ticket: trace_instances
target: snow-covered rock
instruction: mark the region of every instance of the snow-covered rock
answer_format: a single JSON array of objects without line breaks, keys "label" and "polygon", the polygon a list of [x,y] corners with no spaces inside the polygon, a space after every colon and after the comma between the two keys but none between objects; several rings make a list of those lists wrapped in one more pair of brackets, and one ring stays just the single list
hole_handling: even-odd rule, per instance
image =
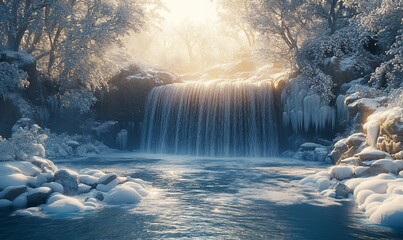
[{"label": "snow-covered rock", "polygon": [[83,175],[88,175],[93,176],[98,178],[103,176],[106,174],[102,171],[97,169],[91,169],[85,168],[87,169],[81,169],[79,173]]},{"label": "snow-covered rock", "polygon": [[352,166],[348,166],[338,165],[339,166],[334,166],[330,168],[329,173],[331,177],[336,179],[340,181],[346,179],[348,179],[352,177],[354,172],[354,168]]},{"label": "snow-covered rock", "polygon": [[18,209],[23,208],[25,208],[27,205],[27,199],[28,193],[27,192],[20,194],[18,197],[13,200],[13,207]]},{"label": "snow-covered rock", "polygon": [[[140,179],[134,179],[128,176],[123,177],[113,173],[106,174],[100,170],[92,169],[82,169],[81,175],[74,171],[66,169],[62,169],[52,172],[58,168],[48,159],[34,157],[24,162],[0,162],[0,189],[4,189],[0,192],[0,208],[5,208],[12,207],[16,209],[22,209],[28,207],[28,209],[17,211],[17,214],[23,216],[33,216],[40,212],[55,214],[75,213],[88,210],[92,210],[106,204],[133,204],[137,203],[148,194],[145,188],[145,182]],[[67,194],[79,196],[72,197],[66,196]]]},{"label": "snow-covered rock", "polygon": [[362,123],[366,121],[368,117],[369,116],[373,113],[380,107],[385,105],[387,101],[387,97],[381,97],[377,98],[359,98],[352,102],[347,105],[348,111],[349,111],[349,115],[356,118],[356,121]]},{"label": "snow-covered rock", "polygon": [[307,161],[316,161],[325,162],[328,154],[328,150],[325,146],[318,144],[309,142],[305,142],[307,143],[302,144],[294,156],[295,158]]},{"label": "snow-covered rock", "polygon": [[7,166],[11,166],[17,169],[18,169],[18,173],[21,173],[27,176],[35,176],[42,172],[42,170],[36,166],[29,162],[23,161],[12,161],[10,162],[6,162],[4,167],[7,168]]},{"label": "snow-covered rock", "polygon": [[23,185],[18,185],[20,186],[12,186],[8,187],[1,192],[0,193],[0,199],[6,199],[12,201],[21,194],[27,191],[27,186]]},{"label": "snow-covered rock", "polygon": [[98,177],[93,176],[84,174],[85,175],[80,175],[79,178],[80,183],[82,183],[90,186],[94,188],[98,185]]},{"label": "snow-covered rock", "polygon": [[347,198],[352,191],[351,189],[344,184],[342,183],[337,183],[334,188],[336,196],[336,197]]},{"label": "snow-covered rock", "polygon": [[27,185],[30,181],[30,180],[34,178],[30,177],[29,177],[21,173],[17,173],[9,175],[1,176],[0,177],[0,188],[3,189],[4,189],[11,186],[22,185]]},{"label": "snow-covered rock", "polygon": [[107,192],[109,191],[115,187],[119,184],[119,182],[116,178],[115,180],[113,180],[107,184],[106,185],[104,184],[98,184],[96,188],[98,190],[103,192]]},{"label": "snow-covered rock", "polygon": [[390,154],[387,153],[383,151],[378,150],[373,147],[368,147],[364,149],[359,153],[354,156],[358,157],[361,161],[368,161],[381,159],[386,158],[391,158]]},{"label": "snow-covered rock", "polygon": [[65,169],[61,169],[63,170],[58,170],[55,174],[55,181],[63,186],[64,190],[64,194],[69,195],[73,195],[77,193],[79,181],[79,174],[71,170]]},{"label": "snow-covered rock", "polygon": [[3,208],[8,208],[13,206],[13,202],[9,200],[5,199],[0,199],[0,209]]},{"label": "snow-covered rock", "polygon": [[92,187],[85,184],[81,183],[78,185],[78,193],[81,194],[90,192],[91,188]]},{"label": "snow-covered rock", "polygon": [[27,206],[30,207],[35,207],[40,205],[46,203],[48,197],[51,195],[52,191],[49,187],[40,187],[38,188],[32,189],[28,189],[27,202]]},{"label": "snow-covered rock", "polygon": [[69,197],[61,194],[57,194],[50,197],[47,203],[49,203],[43,207],[43,210],[48,213],[55,213],[59,214],[74,213],[82,211],[86,209],[86,207],[78,200],[72,197]]},{"label": "snow-covered rock", "polygon": [[346,138],[340,140],[334,144],[334,147],[329,156],[332,161],[332,163],[339,163],[343,160],[352,157],[359,152],[363,150],[366,145],[366,138],[365,134],[361,133],[355,133]]},{"label": "snow-covered rock", "polygon": [[382,202],[370,216],[370,220],[375,223],[381,224],[394,227],[402,227],[403,225],[403,195],[400,195],[392,197],[391,198],[390,200],[388,199]]},{"label": "snow-covered rock", "polygon": [[139,202],[142,198],[141,196],[135,189],[128,186],[118,186],[113,189],[109,192],[104,195],[104,199],[103,201],[109,204],[115,205],[118,204],[135,204]]},{"label": "snow-covered rock", "polygon": [[[369,167],[359,166],[348,166],[342,165],[334,166],[328,169],[328,175],[323,171],[317,173],[306,177],[300,181],[300,184],[313,187],[324,196],[335,198],[348,198],[352,195],[355,201],[358,206],[372,222],[379,224],[397,227],[403,227],[403,206],[401,203],[403,200],[403,171],[396,175],[402,164],[401,160],[382,159],[373,162]],[[372,168],[377,168],[382,169],[384,173],[380,173],[366,177],[358,177],[360,172],[364,173]],[[335,177],[330,181],[326,178],[327,176]]]},{"label": "snow-covered rock", "polygon": [[109,183],[117,178],[117,175],[113,173],[108,173],[110,174],[107,174],[103,176],[98,179],[98,184],[102,184],[105,185],[109,184]]},{"label": "snow-covered rock", "polygon": [[53,193],[54,192],[63,193],[64,191],[64,187],[60,183],[54,182],[48,182],[50,183],[45,183],[41,186],[46,187],[47,187],[51,189]]}]

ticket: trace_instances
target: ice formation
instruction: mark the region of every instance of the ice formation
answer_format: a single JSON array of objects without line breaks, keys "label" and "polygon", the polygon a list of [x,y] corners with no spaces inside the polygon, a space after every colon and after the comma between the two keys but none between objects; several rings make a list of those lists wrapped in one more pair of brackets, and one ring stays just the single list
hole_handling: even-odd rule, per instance
[{"label": "ice formation", "polygon": [[320,130],[324,130],[328,128],[334,129],[336,122],[336,114],[341,117],[345,118],[345,109],[339,102],[337,105],[337,113],[335,108],[324,103],[319,95],[315,93],[310,93],[305,85],[299,81],[293,81],[290,85],[283,89],[281,96],[283,108],[283,125],[287,126],[291,126],[294,132],[299,132],[303,131],[308,132],[311,128],[317,132]]}]

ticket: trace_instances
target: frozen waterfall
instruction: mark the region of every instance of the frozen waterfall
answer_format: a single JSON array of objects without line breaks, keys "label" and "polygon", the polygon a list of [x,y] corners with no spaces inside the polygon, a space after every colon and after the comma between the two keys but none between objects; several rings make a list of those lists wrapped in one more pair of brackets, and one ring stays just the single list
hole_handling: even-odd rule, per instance
[{"label": "frozen waterfall", "polygon": [[276,155],[278,150],[278,142],[277,121],[274,104],[273,89],[272,83],[268,81],[255,82],[249,81],[224,81],[192,82],[180,83],[157,87],[152,90],[148,96],[142,132],[142,150],[149,152],[208,156],[250,156],[255,157]]}]

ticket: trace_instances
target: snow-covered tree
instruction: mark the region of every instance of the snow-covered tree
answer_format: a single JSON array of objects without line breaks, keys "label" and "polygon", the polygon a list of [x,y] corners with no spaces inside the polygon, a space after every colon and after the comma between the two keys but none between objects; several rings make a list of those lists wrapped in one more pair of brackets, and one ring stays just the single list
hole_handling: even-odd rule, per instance
[{"label": "snow-covered tree", "polygon": [[[391,59],[385,62],[384,62],[379,66],[371,77],[371,82],[379,88],[395,88],[395,89],[403,87],[403,28],[402,26],[397,37],[396,35],[396,40],[387,53],[388,57]],[[402,19],[402,25],[403,27],[403,17]]]},{"label": "snow-covered tree", "polygon": [[283,46],[283,50],[289,58],[292,68],[297,69],[302,65],[299,61],[299,48],[302,41],[306,38],[312,23],[312,16],[310,16],[305,12],[306,1],[302,0],[289,0],[285,1],[279,0],[260,0],[252,4],[252,10],[248,18],[251,26],[259,32],[261,37],[266,38],[271,45]]},{"label": "snow-covered tree", "polygon": [[251,15],[252,8],[252,4],[255,0],[218,0],[219,11],[219,15],[221,20],[225,25],[227,29],[227,33],[234,38],[239,41],[239,34],[242,34],[246,40],[247,44],[247,48],[251,49],[255,46],[256,36],[256,32],[251,26],[246,19]]},{"label": "snow-covered tree", "polygon": [[107,49],[113,45],[119,44],[119,39],[130,31],[138,32],[144,23],[143,5],[137,1],[125,0],[62,0],[58,1],[38,0],[21,1],[17,0],[5,0],[0,2],[0,11],[2,18],[0,22],[0,45],[11,50],[23,50],[33,55],[38,60],[38,66],[53,78],[58,80],[57,84],[62,97],[66,91],[74,89],[85,92],[79,89],[86,89],[87,93],[102,86],[113,71],[113,63],[107,62],[104,57]]}]

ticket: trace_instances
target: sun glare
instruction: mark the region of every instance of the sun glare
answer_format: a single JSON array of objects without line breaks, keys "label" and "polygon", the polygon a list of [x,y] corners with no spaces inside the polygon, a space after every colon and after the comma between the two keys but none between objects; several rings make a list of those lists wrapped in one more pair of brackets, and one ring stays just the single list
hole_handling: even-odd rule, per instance
[{"label": "sun glare", "polygon": [[172,23],[176,23],[184,21],[191,21],[199,23],[210,21],[215,21],[218,19],[216,5],[214,1],[208,0],[165,0],[165,3],[170,12],[167,13],[166,20]]}]

